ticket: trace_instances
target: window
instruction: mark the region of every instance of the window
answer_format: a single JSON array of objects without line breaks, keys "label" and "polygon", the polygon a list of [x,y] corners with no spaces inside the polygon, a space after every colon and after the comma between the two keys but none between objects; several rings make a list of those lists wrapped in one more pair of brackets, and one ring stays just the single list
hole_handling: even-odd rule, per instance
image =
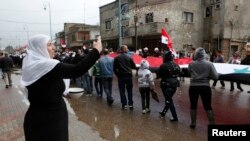
[{"label": "window", "polygon": [[205,12],[205,17],[212,17],[212,7],[206,7]]},{"label": "window", "polygon": [[231,45],[231,50],[230,55],[232,56],[237,50],[238,52],[238,46],[236,45]]},{"label": "window", "polygon": [[96,39],[101,35],[95,35],[95,39]]},{"label": "window", "polygon": [[121,7],[121,12],[122,18],[121,16],[122,20],[129,20],[129,14],[128,16],[129,11],[129,7],[128,3],[124,3],[126,4],[122,4]]},{"label": "window", "polygon": [[85,40],[84,33],[82,32],[78,32],[78,40],[82,41]]},{"label": "window", "polygon": [[220,9],[220,4],[215,4],[215,8],[213,9]]},{"label": "window", "polygon": [[89,32],[85,31],[82,31],[78,32],[78,41],[82,41],[89,40],[90,39]]},{"label": "window", "polygon": [[126,4],[122,4],[121,7],[121,14],[124,15],[129,12],[129,7],[128,3],[124,3]]},{"label": "window", "polygon": [[122,32],[121,30],[122,34],[122,37],[126,37],[130,35],[128,35],[128,30],[126,26],[122,26],[121,28]]},{"label": "window", "polygon": [[110,20],[108,21],[106,21],[105,24],[106,30],[110,30],[112,27],[112,21]]},{"label": "window", "polygon": [[183,18],[184,22],[189,23],[193,23],[193,13],[189,12],[184,12],[183,14]]},{"label": "window", "polygon": [[146,23],[149,23],[153,22],[153,13],[149,13],[147,14],[146,15],[146,21],[145,19]]},{"label": "window", "polygon": [[168,23],[168,18],[165,18],[165,23]]},{"label": "window", "polygon": [[236,5],[234,10],[237,11],[238,11],[238,7],[239,9],[238,5]]}]

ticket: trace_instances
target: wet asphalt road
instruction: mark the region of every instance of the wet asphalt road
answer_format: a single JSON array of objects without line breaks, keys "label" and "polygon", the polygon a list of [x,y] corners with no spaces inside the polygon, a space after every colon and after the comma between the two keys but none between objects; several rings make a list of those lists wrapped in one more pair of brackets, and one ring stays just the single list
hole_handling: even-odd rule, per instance
[{"label": "wet asphalt road", "polygon": [[[115,101],[111,107],[107,105],[105,95],[102,99],[95,96],[97,95],[89,96],[83,95],[78,99],[67,100],[67,105],[69,112],[69,129],[70,141],[101,141],[105,140],[116,141],[164,141],[168,140],[173,141],[207,141],[207,127],[208,121],[200,99],[198,108],[197,127],[195,130],[189,128],[190,121],[189,112],[189,105],[188,92],[189,80],[187,77],[185,82],[181,82],[181,86],[177,91],[174,97],[174,101],[179,119],[179,122],[172,123],[168,120],[172,117],[169,111],[165,118],[159,118],[158,112],[161,111],[164,105],[164,99],[158,86],[159,84],[159,80],[156,81],[156,90],[160,99],[160,104],[151,99],[151,114],[142,114],[140,94],[137,86],[136,77],[134,77],[134,86],[133,91],[134,107],[133,111],[121,109],[120,100],[116,77],[114,77],[113,86],[113,94]],[[28,102],[18,88],[20,77],[20,75],[13,75],[14,83],[13,88],[6,89],[3,81],[0,81],[0,118],[0,140],[18,140],[22,141],[24,139],[22,126],[24,115],[28,107]],[[212,104],[214,111],[216,124],[250,124],[250,95],[246,91],[250,90],[250,87],[246,85],[242,85],[244,92],[236,90],[232,92],[229,91],[229,82],[226,82],[226,89],[220,89],[220,84],[217,84],[217,88],[213,90]]]},{"label": "wet asphalt road", "polygon": [[[171,114],[169,110],[165,118],[159,118],[159,111],[161,111],[164,105],[164,99],[159,86],[159,80],[156,80],[156,90],[160,99],[160,103],[158,103],[151,98],[151,113],[147,114],[142,114],[140,94],[138,89],[136,77],[134,77],[133,99],[134,101],[134,110],[122,110],[121,107],[118,86],[116,77],[114,77],[113,84],[113,96],[115,101],[111,107],[107,105],[105,94],[103,94],[103,98],[97,98],[95,92],[93,96],[89,96],[83,95],[82,98],[69,100],[70,104],[79,120],[86,123],[99,133],[102,138],[113,141],[117,140],[122,141],[164,141],[168,140],[175,141],[203,141],[207,140],[207,126],[208,122],[205,111],[204,111],[200,99],[199,103],[197,121],[197,128],[193,130],[189,128],[190,121],[189,110],[189,100],[188,95],[189,79],[185,78],[185,82],[181,82],[181,87],[177,89],[174,99],[179,121],[174,123],[170,122]],[[220,89],[220,83],[217,84],[217,88],[213,90],[212,106],[214,110],[216,124],[250,124],[250,95],[246,91],[250,89],[250,87],[246,85],[242,85],[246,92],[241,92],[237,90],[230,92],[229,89],[229,83],[226,81],[226,89]]]}]

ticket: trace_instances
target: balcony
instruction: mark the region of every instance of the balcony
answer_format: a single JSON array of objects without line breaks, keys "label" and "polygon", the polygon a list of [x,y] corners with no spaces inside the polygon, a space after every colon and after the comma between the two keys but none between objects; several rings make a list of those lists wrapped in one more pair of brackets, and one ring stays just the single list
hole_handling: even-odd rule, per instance
[{"label": "balcony", "polygon": [[[164,22],[152,22],[154,23],[139,24],[137,27],[137,34],[138,36],[147,35],[154,35],[161,34],[161,30],[163,26],[164,28],[165,24]],[[135,27],[131,26],[133,27],[130,27],[129,31],[130,35],[129,33],[130,36],[135,36]]]}]

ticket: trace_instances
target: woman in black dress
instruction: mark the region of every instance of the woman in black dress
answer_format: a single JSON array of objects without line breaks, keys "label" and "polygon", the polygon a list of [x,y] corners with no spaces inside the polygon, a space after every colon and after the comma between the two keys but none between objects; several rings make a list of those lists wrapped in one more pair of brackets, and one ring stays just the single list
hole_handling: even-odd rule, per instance
[{"label": "woman in black dress", "polygon": [[65,102],[63,99],[63,93],[65,89],[65,85],[62,79],[72,78],[76,78],[82,75],[89,70],[90,67],[99,59],[102,48],[101,40],[100,38],[93,44],[94,48],[90,53],[77,64],[74,65],[70,64],[61,63],[53,58],[54,54],[55,46],[51,42],[48,36],[44,35],[36,35],[29,40],[29,46],[27,52],[27,56],[23,59],[22,74],[21,85],[27,88],[28,92],[28,98],[30,105],[24,119],[24,125],[25,141],[68,141],[68,115]]}]

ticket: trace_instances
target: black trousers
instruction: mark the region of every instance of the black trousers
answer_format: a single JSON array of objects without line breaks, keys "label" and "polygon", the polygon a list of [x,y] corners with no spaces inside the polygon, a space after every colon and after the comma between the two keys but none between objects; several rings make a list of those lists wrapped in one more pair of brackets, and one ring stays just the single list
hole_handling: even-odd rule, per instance
[{"label": "black trousers", "polygon": [[196,110],[197,108],[197,107],[199,96],[201,96],[201,101],[202,99],[203,106],[206,111],[208,110],[212,110],[211,103],[211,95],[212,97],[211,88],[208,86],[190,86],[189,89],[189,97],[191,105],[191,110]]}]

